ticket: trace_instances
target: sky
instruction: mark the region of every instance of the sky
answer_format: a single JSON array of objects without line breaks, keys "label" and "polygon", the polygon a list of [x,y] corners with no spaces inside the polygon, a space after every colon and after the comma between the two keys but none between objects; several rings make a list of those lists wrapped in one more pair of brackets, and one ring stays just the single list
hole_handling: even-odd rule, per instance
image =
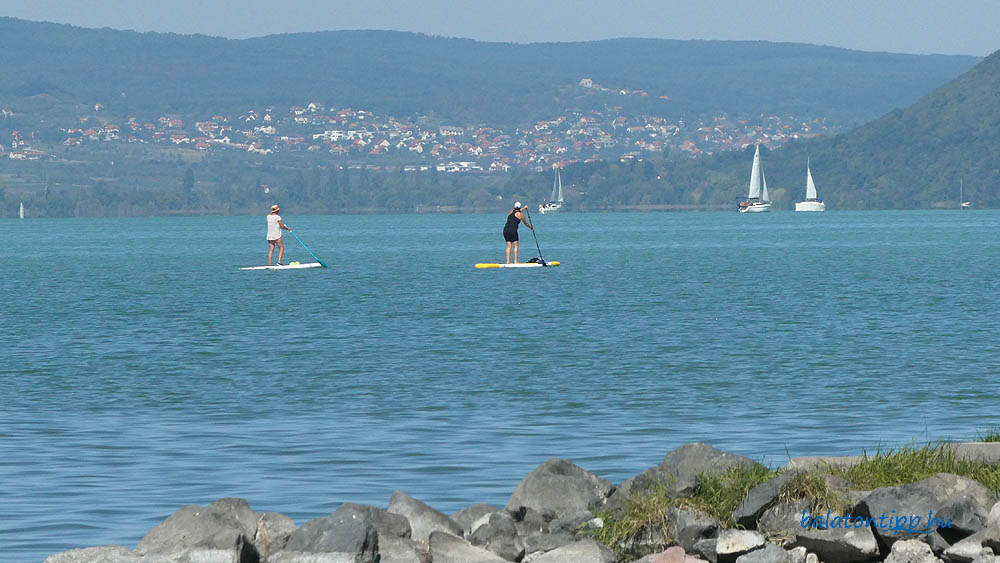
[{"label": "sky", "polygon": [[625,37],[686,39],[758,40],[820,44],[859,50],[919,54],[956,54],[984,56],[1000,49],[1000,0],[547,0],[370,0],[238,0],[0,0],[0,16],[94,27],[191,34],[195,33],[239,39],[273,34],[348,29],[386,29],[489,41],[515,42],[578,41]]}]

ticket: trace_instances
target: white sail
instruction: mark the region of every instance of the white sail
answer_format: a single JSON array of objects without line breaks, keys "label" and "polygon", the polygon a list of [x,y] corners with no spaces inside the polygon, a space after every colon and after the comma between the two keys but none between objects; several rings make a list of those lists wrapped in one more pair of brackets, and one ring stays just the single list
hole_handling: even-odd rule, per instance
[{"label": "white sail", "polygon": [[809,200],[814,200],[818,199],[817,194],[816,188],[811,172],[808,162],[807,163],[807,176],[806,199]]},{"label": "white sail", "polygon": [[770,202],[768,195],[765,175],[761,171],[761,184],[762,182],[761,201],[763,202]]},{"label": "white sail", "polygon": [[759,145],[757,145],[753,161],[749,188],[748,199],[756,199],[761,197],[761,179],[760,158]]},{"label": "white sail", "polygon": [[23,220],[25,215],[23,202],[20,203],[19,212],[19,218]]},{"label": "white sail", "polygon": [[558,170],[556,170],[556,175],[554,180],[552,193],[549,200],[551,202],[562,202],[561,181],[560,175]]}]

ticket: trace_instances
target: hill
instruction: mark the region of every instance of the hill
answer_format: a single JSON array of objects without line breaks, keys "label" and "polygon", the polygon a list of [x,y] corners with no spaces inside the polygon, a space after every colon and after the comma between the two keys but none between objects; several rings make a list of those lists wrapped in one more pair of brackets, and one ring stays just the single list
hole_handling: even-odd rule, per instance
[{"label": "hill", "polygon": [[[808,154],[820,193],[834,209],[878,208],[888,209],[957,207],[960,181],[964,181],[965,199],[972,201],[975,207],[1000,207],[1000,54],[999,50],[964,74],[923,97],[906,109],[893,110],[881,118],[849,132],[831,138],[790,144],[765,156],[769,181],[789,190],[787,199],[781,202],[783,207],[791,207],[792,199],[804,197],[805,160]],[[742,154],[743,167],[749,170],[750,158]],[[731,155],[722,166],[730,166]],[[730,196],[740,195],[742,186]]]},{"label": "hill", "polygon": [[[821,46],[759,42],[629,39],[568,43],[491,43],[389,31],[347,31],[287,34],[240,40],[201,36],[80,28],[67,25],[0,18],[0,102],[44,94],[87,105],[103,103],[111,114],[238,112],[271,104],[285,106],[316,101],[331,105],[361,107],[396,116],[437,115],[461,123],[495,123],[515,126],[550,117],[571,108],[617,104],[690,118],[702,115],[794,115],[831,118],[842,124],[857,124],[907,104],[976,64],[975,56],[924,56],[861,52]],[[648,96],[583,96],[575,86],[585,77],[615,93],[622,89],[648,91]]]}]

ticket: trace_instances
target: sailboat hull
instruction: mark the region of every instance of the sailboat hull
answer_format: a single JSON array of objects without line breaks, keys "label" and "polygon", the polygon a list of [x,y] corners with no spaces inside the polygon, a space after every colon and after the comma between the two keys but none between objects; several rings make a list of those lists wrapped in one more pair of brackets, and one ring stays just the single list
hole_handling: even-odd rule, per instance
[{"label": "sailboat hull", "polygon": [[544,203],[539,205],[539,212],[543,214],[548,213],[559,211],[563,205],[560,203]]},{"label": "sailboat hull", "polygon": [[814,212],[818,212],[825,211],[825,203],[821,201],[805,201],[803,202],[797,202],[795,205],[795,211]]},{"label": "sailboat hull", "polygon": [[740,207],[739,210],[740,213],[755,213],[768,212],[770,211],[771,203],[769,202],[764,203],[759,202],[753,203],[744,207]]}]

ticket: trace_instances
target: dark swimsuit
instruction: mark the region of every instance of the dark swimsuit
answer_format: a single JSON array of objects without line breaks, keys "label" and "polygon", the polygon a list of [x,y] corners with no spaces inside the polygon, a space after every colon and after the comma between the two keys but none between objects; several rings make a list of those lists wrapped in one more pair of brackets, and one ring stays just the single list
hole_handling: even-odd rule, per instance
[{"label": "dark swimsuit", "polygon": [[513,210],[507,217],[507,221],[504,227],[503,232],[504,240],[507,242],[518,242],[518,227],[520,223],[520,219],[516,216]]}]

